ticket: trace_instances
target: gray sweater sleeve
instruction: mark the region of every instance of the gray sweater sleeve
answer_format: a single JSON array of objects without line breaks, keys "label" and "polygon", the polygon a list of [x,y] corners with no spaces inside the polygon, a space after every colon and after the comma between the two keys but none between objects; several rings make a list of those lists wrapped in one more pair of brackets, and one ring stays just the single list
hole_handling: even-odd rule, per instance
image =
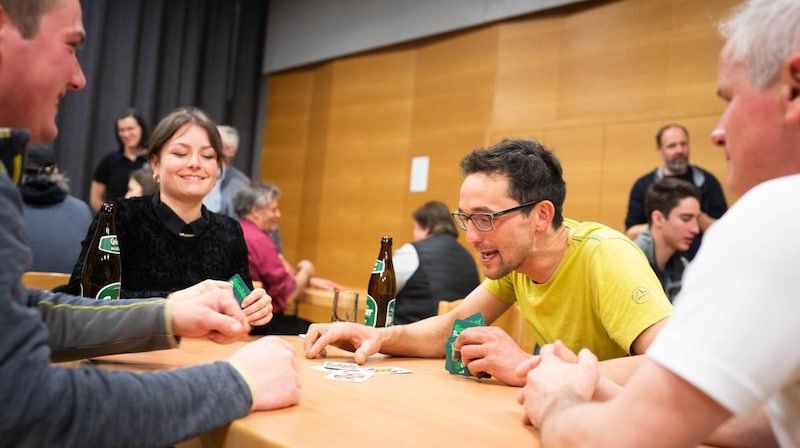
[{"label": "gray sweater sleeve", "polygon": [[[57,294],[36,290],[27,290],[28,307],[37,308],[48,329],[52,360],[57,362],[118,353],[125,353],[175,348],[178,342],[167,328],[165,313],[166,303],[164,299],[99,301],[63,294]],[[89,327],[94,331],[84,331]]]},{"label": "gray sweater sleeve", "polygon": [[[20,281],[22,273],[31,263],[31,254],[25,243],[19,195],[6,175],[0,176],[0,331],[0,444],[11,446],[166,446],[223,425],[250,412],[252,401],[249,387],[241,376],[229,363],[224,361],[182,369],[138,374],[120,371],[110,371],[88,366],[73,369],[52,365],[50,343],[58,344],[64,352],[104,353],[129,347],[153,347],[166,340],[163,305],[157,302],[145,311],[132,311],[131,316],[115,315],[119,319],[142,317],[137,330],[108,323],[119,310],[105,310],[97,304],[83,308],[84,300],[24,289]],[[106,350],[95,346],[109,341],[116,350]],[[60,332],[51,334],[47,328]]]}]

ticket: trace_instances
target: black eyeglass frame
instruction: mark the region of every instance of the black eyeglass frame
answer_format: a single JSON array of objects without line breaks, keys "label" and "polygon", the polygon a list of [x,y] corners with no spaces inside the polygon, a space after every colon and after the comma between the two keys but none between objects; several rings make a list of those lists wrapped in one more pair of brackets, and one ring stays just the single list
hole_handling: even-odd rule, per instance
[{"label": "black eyeglass frame", "polygon": [[[521,210],[527,207],[531,207],[543,201],[544,199],[528,202],[511,208],[493,213],[479,213],[467,214],[457,211],[450,214],[458,227],[463,230],[468,230],[467,221],[471,221],[476,230],[482,232],[490,232],[494,230],[494,220],[498,217]],[[489,229],[482,229],[473,219],[474,216],[485,216],[489,221]]]}]

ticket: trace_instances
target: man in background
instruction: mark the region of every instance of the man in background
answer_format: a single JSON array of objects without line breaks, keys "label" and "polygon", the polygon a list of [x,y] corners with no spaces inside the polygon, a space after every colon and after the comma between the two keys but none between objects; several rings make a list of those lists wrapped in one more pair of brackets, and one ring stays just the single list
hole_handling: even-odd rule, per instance
[{"label": "man in background", "polygon": [[79,0],[0,0],[0,233],[0,397],[4,397],[0,413],[0,442],[8,446],[168,446],[228,423],[257,409],[271,409],[293,405],[299,401],[299,385],[291,345],[277,338],[265,338],[242,347],[227,360],[171,371],[137,373],[105,370],[84,365],[77,370],[54,365],[50,361],[77,359],[115,353],[175,348],[180,337],[205,337],[218,342],[230,342],[242,338],[249,329],[246,318],[233,297],[230,284],[208,280],[170,295],[169,299],[105,302],[25,288],[19,279],[32,262],[21,210],[21,197],[13,182],[19,181],[25,145],[54,139],[58,131],[55,123],[58,101],[70,90],[81,90],[87,83],[75,53],[86,38]]},{"label": "man in background", "polygon": [[[800,447],[800,351],[795,348],[800,337],[796,258],[800,248],[800,203],[795,199],[800,188],[800,26],[800,3],[795,0],[753,0],[739,6],[719,28],[727,40],[719,56],[718,94],[727,104],[711,140],[723,150],[728,166],[727,186],[741,198],[710,230],[700,251],[687,270],[674,313],[647,352],[644,361],[621,391],[599,386],[596,358],[586,349],[576,357],[559,344],[542,347],[542,358],[520,364],[518,374],[527,374],[527,383],[520,395],[527,419],[541,430],[543,446],[604,446],[693,447],[704,441],[717,446]],[[600,403],[589,401],[599,393],[610,400]]]},{"label": "man in background", "polygon": [[642,176],[634,183],[629,196],[628,209],[625,221],[626,235],[634,241],[647,227],[648,217],[645,211],[645,194],[650,184],[665,177],[674,177],[687,181],[701,190],[702,197],[701,206],[701,214],[698,220],[700,228],[700,232],[684,255],[689,260],[693,259],[702,241],[702,234],[718,219],[727,211],[727,204],[719,181],[709,172],[695,165],[689,165],[689,133],[684,126],[677,124],[669,124],[659,129],[656,135],[656,148],[663,160],[663,165],[651,172]]},{"label": "man in background", "polygon": [[253,328],[252,334],[269,334],[290,335],[305,334],[310,322],[284,312],[294,308],[296,299],[309,287],[326,290],[343,289],[341,285],[326,279],[315,277],[315,268],[311,261],[303,259],[294,267],[279,254],[275,244],[268,234],[276,229],[281,215],[278,203],[281,192],[275,184],[255,182],[242,187],[234,196],[233,202],[234,209],[238,215],[248,252],[249,271],[253,280],[261,282],[263,287],[273,300],[273,319],[266,325]]},{"label": "man in background", "polygon": [[681,288],[683,273],[689,262],[681,253],[688,249],[699,231],[698,219],[700,214],[700,191],[690,183],[673,177],[665,177],[651,184],[647,191],[645,199],[645,207],[648,217],[648,228],[636,238],[635,243],[643,250],[651,266],[661,282],[671,303]]}]

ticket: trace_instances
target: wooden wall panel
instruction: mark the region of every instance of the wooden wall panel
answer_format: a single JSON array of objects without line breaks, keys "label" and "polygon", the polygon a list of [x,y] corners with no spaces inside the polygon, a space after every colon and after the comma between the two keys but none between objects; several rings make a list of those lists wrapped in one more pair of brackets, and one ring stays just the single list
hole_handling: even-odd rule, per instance
[{"label": "wooden wall panel", "polygon": [[563,213],[565,217],[582,221],[598,221],[601,202],[602,168],[604,157],[604,129],[600,126],[593,127],[554,129],[545,131],[539,141],[552,150],[561,162],[567,189],[567,193]]},{"label": "wooden wall panel", "polygon": [[[636,178],[661,163],[654,146],[654,134],[661,125],[678,120],[692,132],[692,162],[710,170],[724,183],[725,167],[722,155],[707,140],[724,106],[715,96],[717,54],[721,46],[715,24],[739,0],[610,0],[585,3],[427,39],[270,76],[262,175],[284,188],[282,230],[288,259],[308,258],[315,262],[319,275],[359,287],[365,283],[382,234],[393,235],[396,247],[411,239],[411,211],[429,199],[438,199],[457,209],[461,180],[457,163],[470,148],[491,146],[502,138],[535,138],[553,147],[563,164],[568,187],[565,216],[601,222],[622,230],[630,187]],[[409,193],[409,171],[412,156],[430,156],[428,192]]]},{"label": "wooden wall panel", "polygon": [[281,232],[284,248],[288,256],[294,256],[297,251],[298,240],[303,229],[301,216],[304,191],[308,181],[313,183],[313,179],[306,179],[307,161],[306,153],[310,134],[311,107],[314,90],[314,81],[317,75],[316,70],[299,70],[270,77],[266,120],[264,127],[264,139],[262,149],[261,180],[275,183],[282,191],[282,197],[279,203],[283,214],[281,220]]}]

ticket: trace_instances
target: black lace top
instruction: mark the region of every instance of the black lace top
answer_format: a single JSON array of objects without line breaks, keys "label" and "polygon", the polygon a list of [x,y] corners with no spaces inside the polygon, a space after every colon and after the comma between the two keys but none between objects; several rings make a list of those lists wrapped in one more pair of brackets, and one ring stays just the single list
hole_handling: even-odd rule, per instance
[{"label": "black lace top", "polygon": [[[203,206],[201,218],[184,226],[180,231],[175,231],[174,220],[164,209],[171,211],[156,197],[132,198],[117,201],[116,226],[122,264],[121,298],[135,298],[164,297],[171,292],[191,286],[205,279],[228,280],[238,272],[252,290],[252,283],[249,271],[246,243],[238,222],[229,217],[210,212]],[[85,239],[66,291],[76,295],[80,293],[80,276],[87,247],[99,222],[96,215]]]}]

